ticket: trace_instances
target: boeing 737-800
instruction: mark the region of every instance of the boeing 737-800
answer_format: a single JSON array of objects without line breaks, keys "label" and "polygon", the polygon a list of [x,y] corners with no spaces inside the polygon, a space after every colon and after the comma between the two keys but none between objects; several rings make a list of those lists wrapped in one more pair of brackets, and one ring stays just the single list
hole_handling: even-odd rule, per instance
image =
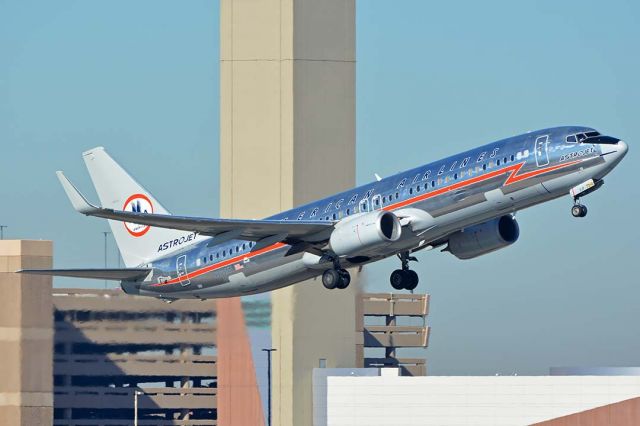
[{"label": "boeing 737-800", "polygon": [[513,215],[516,211],[569,194],[574,201],[570,212],[576,217],[584,217],[588,210],[579,200],[602,186],[604,177],[621,161],[629,149],[623,141],[585,127],[558,127],[528,133],[495,142],[315,201],[261,220],[217,219],[173,216],[100,147],[82,154],[103,207],[92,205],[61,172],[56,173],[74,208],[82,214],[108,219],[126,267],[122,269],[83,269],[25,270],[20,272],[75,277],[118,280],[126,293],[153,296],[169,301],[182,298],[202,299],[245,295],[269,291],[319,276],[326,289],[346,288],[350,282],[349,268],[397,255],[401,267],[391,273],[392,288],[414,290],[418,283],[418,275],[408,267],[416,251],[440,246],[460,259],[471,259],[511,245],[519,238],[519,227]]}]

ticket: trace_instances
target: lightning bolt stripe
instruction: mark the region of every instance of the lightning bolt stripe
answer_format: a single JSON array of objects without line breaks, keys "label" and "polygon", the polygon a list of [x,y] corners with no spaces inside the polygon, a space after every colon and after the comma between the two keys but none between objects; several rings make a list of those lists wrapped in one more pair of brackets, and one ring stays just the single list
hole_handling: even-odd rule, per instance
[{"label": "lightning bolt stripe", "polygon": [[390,211],[443,194],[448,192],[467,187],[476,183],[482,182],[507,173],[509,174],[503,186],[507,186],[520,181],[559,169],[565,168],[583,161],[582,159],[535,170],[521,174],[517,174],[525,166],[525,162],[515,164],[469,179],[455,183],[446,187],[435,190],[383,207],[383,210]]},{"label": "lightning bolt stripe", "polygon": [[[572,166],[585,160],[577,160],[565,163],[543,168],[520,174],[519,173],[524,166],[525,162],[514,164],[479,176],[455,183],[446,187],[418,195],[403,201],[383,207],[382,209],[388,211],[394,210],[459,189],[467,187],[471,185],[485,181],[504,174],[508,174],[503,186],[507,186],[511,184],[553,171]],[[246,255],[237,256],[221,262],[207,266],[187,274],[179,278],[175,278],[162,283],[157,283],[150,286],[157,287],[179,283],[180,281],[197,277],[202,275],[228,266],[248,258],[253,258],[257,256],[271,252],[286,246],[284,243],[276,243],[269,246]]]}]

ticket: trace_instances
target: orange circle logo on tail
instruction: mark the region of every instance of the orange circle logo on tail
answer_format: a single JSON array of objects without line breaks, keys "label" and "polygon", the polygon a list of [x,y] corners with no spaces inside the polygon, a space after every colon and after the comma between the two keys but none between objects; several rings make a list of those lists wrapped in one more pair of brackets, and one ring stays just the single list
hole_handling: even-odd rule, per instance
[{"label": "orange circle logo on tail", "polygon": [[[153,206],[150,199],[145,194],[134,194],[127,199],[123,207],[123,211],[139,213],[153,213]],[[124,222],[124,226],[129,234],[135,237],[140,237],[147,233],[151,227],[147,225],[138,224],[134,223]]]}]

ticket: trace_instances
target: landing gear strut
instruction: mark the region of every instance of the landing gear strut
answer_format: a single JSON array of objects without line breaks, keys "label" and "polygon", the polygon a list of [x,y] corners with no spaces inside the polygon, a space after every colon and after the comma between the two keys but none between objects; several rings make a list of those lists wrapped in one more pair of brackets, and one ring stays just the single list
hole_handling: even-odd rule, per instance
[{"label": "landing gear strut", "polygon": [[579,200],[580,199],[576,198],[574,200],[574,204],[571,209],[571,213],[573,217],[584,217],[586,216],[588,211],[586,206],[580,204]]},{"label": "landing gear strut", "polygon": [[414,271],[409,269],[409,261],[418,261],[415,257],[410,256],[409,251],[403,252],[398,255],[401,261],[401,269],[394,270],[390,277],[390,282],[393,288],[397,290],[405,289],[408,290],[413,290],[417,287],[419,280],[418,274]]},{"label": "landing gear strut", "polygon": [[334,264],[333,269],[329,269],[324,272],[322,276],[322,282],[325,288],[330,289],[345,289],[349,286],[351,279],[349,272],[345,269],[341,268],[337,257],[333,257],[332,260]]}]

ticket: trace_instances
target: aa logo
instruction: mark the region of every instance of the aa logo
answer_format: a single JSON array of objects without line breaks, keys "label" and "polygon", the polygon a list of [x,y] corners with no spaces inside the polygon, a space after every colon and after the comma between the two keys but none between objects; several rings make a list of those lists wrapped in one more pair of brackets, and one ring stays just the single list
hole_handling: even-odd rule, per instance
[{"label": "aa logo", "polygon": [[[138,213],[153,213],[153,206],[149,198],[142,194],[134,194],[128,198],[123,207],[123,211]],[[124,225],[129,234],[135,237],[143,236],[150,228],[151,226],[125,222]]]}]

